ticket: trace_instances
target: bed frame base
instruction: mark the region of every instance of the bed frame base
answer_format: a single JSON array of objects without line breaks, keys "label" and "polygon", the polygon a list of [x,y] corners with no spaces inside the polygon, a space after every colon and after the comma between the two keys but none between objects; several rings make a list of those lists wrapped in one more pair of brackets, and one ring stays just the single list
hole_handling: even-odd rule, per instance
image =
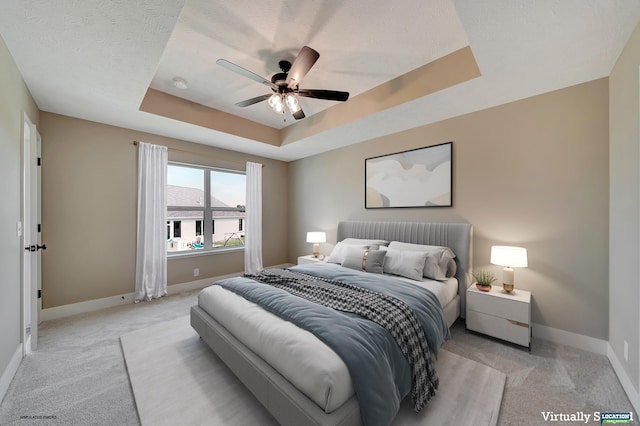
[{"label": "bed frame base", "polygon": [[354,395],[347,402],[331,413],[326,413],[316,404],[298,390],[275,370],[231,334],[205,311],[197,306],[191,306],[191,325],[225,364],[243,383],[269,412],[281,425],[292,426],[306,425],[323,426],[358,426],[362,425],[359,406]]}]

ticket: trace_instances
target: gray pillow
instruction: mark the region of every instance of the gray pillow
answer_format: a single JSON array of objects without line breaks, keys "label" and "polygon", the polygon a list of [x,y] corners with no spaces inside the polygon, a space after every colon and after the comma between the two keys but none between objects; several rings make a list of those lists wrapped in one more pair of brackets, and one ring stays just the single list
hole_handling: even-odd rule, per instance
[{"label": "gray pillow", "polygon": [[344,248],[344,259],[341,265],[348,268],[352,269],[381,274],[383,273],[383,265],[386,251],[365,249],[353,246]]}]

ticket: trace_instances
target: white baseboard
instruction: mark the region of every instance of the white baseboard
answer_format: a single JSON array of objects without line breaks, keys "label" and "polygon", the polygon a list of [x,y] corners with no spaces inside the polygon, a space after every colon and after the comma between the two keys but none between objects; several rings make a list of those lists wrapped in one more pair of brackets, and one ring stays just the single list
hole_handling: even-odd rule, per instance
[{"label": "white baseboard", "polygon": [[[134,303],[134,292],[124,294],[98,299],[50,308],[42,309],[40,315],[39,322],[57,319],[74,315],[127,304]],[[196,290],[204,288],[216,281],[222,279],[241,275],[242,273],[237,273],[214,277],[201,279],[194,281],[179,284],[169,285],[167,289],[169,295],[183,292]]]},{"label": "white baseboard", "polygon": [[9,363],[5,369],[0,377],[0,403],[1,403],[17,371],[23,357],[23,349],[21,343],[16,349]]},{"label": "white baseboard", "polygon": [[[134,292],[82,302],[44,309],[40,312],[39,322],[57,319],[74,315],[126,304],[134,303]],[[229,274],[208,278],[201,279],[189,282],[171,285],[168,286],[167,290],[169,294],[196,290],[204,288],[218,280],[242,275],[243,272]],[[293,266],[292,264],[284,264],[280,265],[268,266],[271,268],[275,268]]]},{"label": "white baseboard", "polygon": [[610,361],[615,372],[621,384],[633,406],[637,414],[640,413],[640,394],[633,384],[623,367],[621,363],[610,344],[607,344],[608,351],[607,352],[607,356]]},{"label": "white baseboard", "polygon": [[608,341],[603,340],[563,330],[557,329],[539,324],[533,323],[532,326],[533,337],[550,341],[554,343],[565,345],[584,350],[594,353],[607,356],[608,350]]}]

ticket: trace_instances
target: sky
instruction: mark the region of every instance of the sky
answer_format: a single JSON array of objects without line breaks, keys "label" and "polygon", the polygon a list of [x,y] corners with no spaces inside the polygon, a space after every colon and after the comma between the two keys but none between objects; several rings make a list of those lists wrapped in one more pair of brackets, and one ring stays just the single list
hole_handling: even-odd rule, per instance
[{"label": "sky", "polygon": [[[211,187],[212,193],[217,199],[232,207],[239,205],[245,205],[245,188],[246,178],[245,174],[222,172],[212,170],[211,175],[212,183]],[[169,164],[166,182],[170,185],[189,187],[204,190],[204,170],[187,167],[183,167]]]}]

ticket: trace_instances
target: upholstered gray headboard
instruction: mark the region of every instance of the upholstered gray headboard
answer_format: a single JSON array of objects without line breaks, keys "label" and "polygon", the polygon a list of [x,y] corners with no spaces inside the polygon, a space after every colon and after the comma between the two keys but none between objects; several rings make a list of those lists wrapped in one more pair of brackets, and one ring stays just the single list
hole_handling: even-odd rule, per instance
[{"label": "upholstered gray headboard", "polygon": [[339,242],[345,238],[382,239],[389,241],[398,241],[419,244],[445,246],[451,248],[456,255],[457,270],[456,277],[458,279],[461,308],[460,316],[465,318],[466,300],[466,290],[471,285],[473,229],[471,224],[459,223],[398,222],[358,221],[345,221],[338,224],[337,237]]}]

